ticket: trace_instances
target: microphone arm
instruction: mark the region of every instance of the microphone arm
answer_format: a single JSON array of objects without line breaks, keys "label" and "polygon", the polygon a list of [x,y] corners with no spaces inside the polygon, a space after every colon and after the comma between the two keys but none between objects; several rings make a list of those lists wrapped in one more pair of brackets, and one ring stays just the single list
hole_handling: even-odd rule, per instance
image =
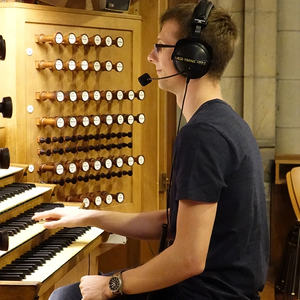
[{"label": "microphone arm", "polygon": [[152,77],[147,73],[145,73],[138,78],[139,83],[143,86],[144,86],[152,82],[152,80],[159,80],[173,77],[184,73],[185,72],[181,72],[167,76],[161,77],[154,78],[156,77]]}]

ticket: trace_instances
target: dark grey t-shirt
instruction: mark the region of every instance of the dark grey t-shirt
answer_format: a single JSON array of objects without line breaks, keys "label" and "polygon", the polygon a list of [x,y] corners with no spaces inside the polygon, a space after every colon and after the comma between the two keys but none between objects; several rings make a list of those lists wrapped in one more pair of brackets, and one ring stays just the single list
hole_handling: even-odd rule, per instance
[{"label": "dark grey t-shirt", "polygon": [[170,225],[172,233],[176,233],[176,220],[179,200],[184,199],[207,202],[218,202],[218,206],[205,268],[203,273],[182,282],[175,287],[177,296],[179,300],[208,299],[255,299],[257,292],[262,289],[265,281],[268,265],[269,243],[263,177],[263,171],[260,154],[256,141],[245,121],[227,104],[223,101],[215,99],[203,104],[180,131],[176,139],[174,152],[173,177],[170,198]]}]

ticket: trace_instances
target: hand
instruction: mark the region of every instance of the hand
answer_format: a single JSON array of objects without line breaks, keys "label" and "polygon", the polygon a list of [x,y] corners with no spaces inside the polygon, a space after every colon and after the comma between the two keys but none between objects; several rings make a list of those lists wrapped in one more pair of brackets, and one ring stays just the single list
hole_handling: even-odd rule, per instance
[{"label": "hand", "polygon": [[61,227],[66,227],[87,226],[83,223],[85,223],[85,218],[88,214],[88,210],[78,209],[80,208],[74,207],[65,207],[63,208],[56,208],[51,210],[38,213],[35,213],[32,219],[36,221],[44,220],[46,221],[44,224],[45,228],[51,229]]},{"label": "hand", "polygon": [[79,287],[80,287],[81,292],[82,296],[82,300],[104,300],[113,298],[114,296],[110,290],[109,287],[109,281],[111,277],[107,276],[91,275],[87,276],[83,276],[81,279]]}]

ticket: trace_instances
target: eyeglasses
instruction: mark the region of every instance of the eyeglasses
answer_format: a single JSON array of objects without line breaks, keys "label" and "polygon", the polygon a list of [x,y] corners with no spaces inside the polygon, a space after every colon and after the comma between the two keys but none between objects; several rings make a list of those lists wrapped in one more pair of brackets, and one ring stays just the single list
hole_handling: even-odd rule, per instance
[{"label": "eyeglasses", "polygon": [[154,43],[154,48],[158,54],[159,51],[160,53],[161,48],[174,48],[175,46],[176,45],[172,45],[162,44],[156,43],[155,45]]}]

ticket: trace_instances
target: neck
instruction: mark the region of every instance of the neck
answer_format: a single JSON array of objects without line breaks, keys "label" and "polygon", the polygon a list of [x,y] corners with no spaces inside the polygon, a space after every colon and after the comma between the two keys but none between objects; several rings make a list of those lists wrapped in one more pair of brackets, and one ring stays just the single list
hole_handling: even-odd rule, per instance
[{"label": "neck", "polygon": [[[199,79],[194,79],[190,80],[187,90],[185,102],[183,112],[183,114],[187,122],[188,122],[193,115],[198,109],[201,105],[210,100],[215,99],[222,99],[221,89],[219,81],[210,79],[206,76]],[[184,89],[180,89],[180,92],[176,93],[177,104],[181,109],[184,93],[185,87],[184,85]]]}]

